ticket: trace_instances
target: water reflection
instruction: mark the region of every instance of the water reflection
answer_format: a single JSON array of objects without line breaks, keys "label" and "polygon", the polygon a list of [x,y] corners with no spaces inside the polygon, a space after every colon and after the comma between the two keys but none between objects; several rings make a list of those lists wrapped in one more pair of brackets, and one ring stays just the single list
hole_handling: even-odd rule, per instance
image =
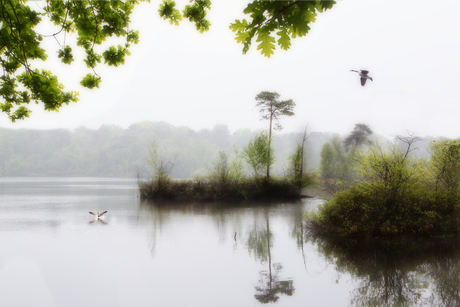
[{"label": "water reflection", "polygon": [[255,287],[256,291],[255,298],[260,302],[264,304],[268,303],[277,302],[279,298],[278,294],[284,294],[290,296],[292,296],[294,292],[293,280],[288,279],[284,280],[280,279],[279,274],[283,267],[280,263],[273,263],[273,273],[272,270],[272,266],[268,265],[270,271],[260,271],[260,277],[258,285]]},{"label": "water reflection", "polygon": [[101,219],[94,219],[90,221],[89,224],[101,224],[105,225],[108,223]]},{"label": "water reflection", "polygon": [[[240,203],[151,202],[139,200],[136,196],[136,185],[132,180],[92,179],[45,179],[9,180],[0,178],[0,247],[0,305],[11,306],[20,299],[27,299],[25,306],[50,306],[50,299],[57,306],[215,306],[221,307],[275,305],[279,307],[302,306],[347,306],[352,305],[393,306],[460,306],[460,239],[432,239],[368,240],[350,240],[312,237],[301,228],[304,210],[312,209],[321,201],[310,199],[295,203],[244,202]],[[90,224],[88,212],[96,208],[109,210],[104,224],[100,221]]]},{"label": "water reflection", "polygon": [[271,256],[272,240],[273,235],[270,229],[270,220],[267,207],[264,210],[265,223],[266,227],[260,230],[255,222],[254,229],[248,232],[246,245],[250,254],[251,254],[262,263],[267,263],[267,270],[261,270],[259,273],[260,277],[257,286],[255,286],[256,291],[255,298],[262,303],[266,303],[277,302],[279,298],[278,294],[283,294],[291,296],[294,293],[293,280],[288,279],[284,280],[280,279],[280,272],[282,269],[281,263],[274,263],[272,266],[272,254]]},{"label": "water reflection", "polygon": [[422,305],[437,306],[460,306],[460,240],[456,238],[425,238],[371,239],[316,238],[312,237],[307,239],[315,244],[320,252],[329,262],[334,264],[337,271],[350,273],[359,284],[350,294],[350,304],[360,306],[418,306]]},{"label": "water reflection", "polygon": [[[146,216],[145,211],[150,212],[149,217],[152,224],[152,240],[151,249],[154,256],[159,233],[171,223],[174,223],[188,215],[198,216],[203,215],[210,216],[219,234],[219,241],[222,245],[228,240],[234,241],[234,249],[244,246],[248,253],[253,256],[255,260],[265,267],[258,274],[258,280],[254,281],[255,299],[262,304],[277,302],[282,294],[292,296],[295,290],[293,278],[282,276],[283,266],[281,262],[275,262],[272,251],[274,235],[271,229],[271,217],[274,216],[289,220],[288,224],[293,228],[290,232],[293,236],[303,238],[303,234],[300,230],[300,224],[303,211],[301,203],[287,205],[278,203],[270,204],[259,202],[242,202],[228,203],[212,202],[206,203],[155,201],[145,200],[141,204],[139,209],[143,212],[142,216]],[[299,240],[299,246],[303,246],[303,241]],[[181,213],[181,217],[176,213]]]}]

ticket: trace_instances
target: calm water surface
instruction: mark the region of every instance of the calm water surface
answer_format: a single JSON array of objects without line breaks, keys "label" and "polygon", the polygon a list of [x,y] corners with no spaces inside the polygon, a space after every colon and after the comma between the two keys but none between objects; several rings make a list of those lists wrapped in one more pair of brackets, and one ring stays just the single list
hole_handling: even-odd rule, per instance
[{"label": "calm water surface", "polygon": [[[127,179],[73,178],[0,178],[0,306],[252,306],[270,305],[277,306],[393,306],[428,306],[433,305],[460,306],[460,250],[458,241],[453,239],[409,240],[396,242],[328,240],[315,239],[305,236],[300,227],[303,213],[316,207],[322,201],[314,199],[307,199],[293,203],[185,203],[149,202],[138,200],[135,180]],[[93,222],[93,216],[87,212],[109,210],[102,222]]]}]

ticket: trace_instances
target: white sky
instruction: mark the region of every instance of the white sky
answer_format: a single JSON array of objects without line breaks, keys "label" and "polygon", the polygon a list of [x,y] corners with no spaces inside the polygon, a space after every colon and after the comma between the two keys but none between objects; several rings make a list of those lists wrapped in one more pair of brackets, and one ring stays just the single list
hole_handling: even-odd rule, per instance
[{"label": "white sky", "polygon": [[[226,124],[233,131],[239,128],[261,129],[268,125],[260,121],[254,98],[261,91],[277,91],[283,99],[293,99],[296,103],[295,116],[282,119],[283,132],[301,132],[309,123],[309,131],[329,131],[348,134],[356,123],[366,123],[377,133],[388,136],[410,131],[420,135],[460,137],[460,17],[460,0],[434,1],[426,0],[341,0],[330,10],[319,15],[307,36],[293,40],[290,51],[277,50],[269,60],[257,52],[255,40],[249,54],[242,55],[242,45],[237,44],[228,26],[237,18],[245,17],[242,13],[247,1],[235,0],[230,1],[214,0],[210,14],[211,30],[204,34],[198,33],[193,25],[184,19],[179,27],[172,26],[158,16],[158,1],[140,5],[133,17],[132,28],[140,30],[141,43],[133,48],[124,66],[114,69],[101,66],[96,70],[103,77],[101,89],[85,90],[78,85],[81,78],[88,73],[83,62],[77,61],[70,66],[59,66],[59,75],[66,84],[66,90],[80,90],[80,99],[78,103],[63,107],[59,113],[42,111],[42,105],[34,106],[31,118],[12,124],[5,115],[0,115],[0,127],[15,128],[74,128],[81,126],[96,128],[103,124],[114,124],[124,127],[143,120],[165,121],[174,125],[185,125],[194,129],[211,128],[216,124]],[[358,74],[349,70],[367,69],[374,80],[361,87]],[[49,38],[49,60],[42,65],[49,69],[56,69],[53,59],[57,45]]]}]

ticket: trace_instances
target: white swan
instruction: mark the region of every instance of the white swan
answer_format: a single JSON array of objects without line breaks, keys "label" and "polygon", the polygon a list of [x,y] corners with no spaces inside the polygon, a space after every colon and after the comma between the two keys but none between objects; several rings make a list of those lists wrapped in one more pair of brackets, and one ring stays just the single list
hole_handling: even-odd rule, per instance
[{"label": "white swan", "polygon": [[97,213],[92,212],[88,212],[93,215],[95,220],[99,219],[101,217],[106,213],[108,212],[106,211],[105,211],[101,213],[97,212]]}]

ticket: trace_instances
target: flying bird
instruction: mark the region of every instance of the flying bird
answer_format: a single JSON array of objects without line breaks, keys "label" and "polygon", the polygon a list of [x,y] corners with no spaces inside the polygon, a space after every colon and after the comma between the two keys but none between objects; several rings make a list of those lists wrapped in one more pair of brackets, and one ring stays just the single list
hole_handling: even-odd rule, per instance
[{"label": "flying bird", "polygon": [[98,219],[106,213],[108,212],[106,211],[105,211],[101,213],[97,212],[97,213],[92,212],[88,212],[93,215],[94,215],[94,219],[98,220],[96,219]]},{"label": "flying bird", "polygon": [[367,79],[370,79],[372,81],[374,80],[369,76],[368,75],[369,71],[365,70],[355,71],[357,70],[349,70],[355,72],[359,73],[361,84],[363,87],[366,83]]}]

